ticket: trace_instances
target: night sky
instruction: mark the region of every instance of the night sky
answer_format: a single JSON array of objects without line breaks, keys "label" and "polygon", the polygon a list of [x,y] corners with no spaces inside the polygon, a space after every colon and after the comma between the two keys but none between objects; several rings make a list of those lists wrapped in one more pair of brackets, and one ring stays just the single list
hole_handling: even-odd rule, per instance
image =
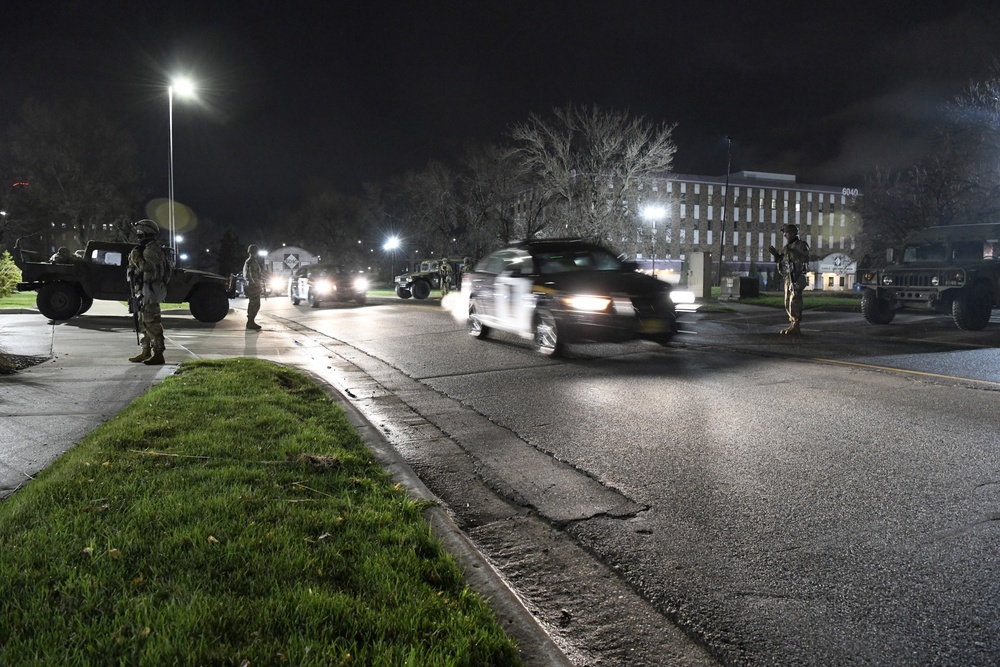
[{"label": "night sky", "polygon": [[293,208],[318,186],[358,194],[364,181],[381,181],[434,159],[453,160],[468,144],[501,142],[509,126],[570,102],[626,111],[654,122],[677,122],[675,172],[720,175],[726,170],[726,135],[733,136],[732,169],[798,174],[800,182],[858,186],[875,165],[905,166],[920,152],[919,134],[941,116],[941,106],[971,81],[985,78],[1000,50],[1000,2],[906,2],[564,2],[197,2],[5,2],[0,35],[4,63],[0,72],[0,126],[7,128],[28,96],[46,101],[85,98],[109,108],[136,137],[151,195],[166,196],[168,131],[166,86],[172,73],[186,73],[199,83],[199,102],[174,100],[175,196],[202,216],[241,227],[261,227],[276,210]]}]

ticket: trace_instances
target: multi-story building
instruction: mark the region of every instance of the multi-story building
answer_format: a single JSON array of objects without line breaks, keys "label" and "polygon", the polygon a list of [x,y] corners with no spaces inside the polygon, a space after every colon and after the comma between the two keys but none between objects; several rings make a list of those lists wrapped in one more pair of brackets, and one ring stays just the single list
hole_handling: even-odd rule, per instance
[{"label": "multi-story building", "polygon": [[725,273],[745,274],[755,269],[765,274],[773,265],[768,249],[772,245],[780,249],[783,245],[782,226],[794,223],[815,257],[811,284],[814,289],[852,289],[854,274],[851,203],[859,193],[854,189],[830,186],[799,184],[794,175],[747,171],[741,171],[724,177],[672,174],[643,185],[638,209],[653,205],[659,209],[654,250],[675,271],[691,252],[710,253],[715,263],[721,257]]}]

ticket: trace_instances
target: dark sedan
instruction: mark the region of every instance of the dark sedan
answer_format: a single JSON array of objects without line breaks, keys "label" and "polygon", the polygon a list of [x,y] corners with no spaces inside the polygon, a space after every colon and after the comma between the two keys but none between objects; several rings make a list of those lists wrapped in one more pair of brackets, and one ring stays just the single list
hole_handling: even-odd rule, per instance
[{"label": "dark sedan", "polygon": [[469,295],[469,323],[471,335],[485,339],[493,328],[532,339],[534,349],[545,355],[558,355],[568,342],[620,342],[642,338],[666,345],[676,331],[676,315],[669,284],[637,272],[635,264],[620,260],[614,253],[599,245],[575,239],[554,239],[525,242],[496,252],[479,261],[474,271],[463,277],[463,288]]},{"label": "dark sedan", "polygon": [[352,300],[361,305],[366,303],[369,284],[366,278],[359,273],[349,271],[343,266],[331,264],[315,264],[301,267],[295,270],[288,281],[288,295],[293,305],[297,305],[304,300],[312,307],[318,307],[325,302],[343,302]]}]

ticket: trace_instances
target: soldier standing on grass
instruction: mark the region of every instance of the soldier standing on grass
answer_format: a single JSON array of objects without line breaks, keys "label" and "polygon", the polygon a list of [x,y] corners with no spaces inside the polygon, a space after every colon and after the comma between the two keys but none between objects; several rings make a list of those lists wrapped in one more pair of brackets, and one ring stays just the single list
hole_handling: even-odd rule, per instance
[{"label": "soldier standing on grass", "polygon": [[796,335],[800,334],[800,325],[802,313],[802,292],[807,283],[806,272],[809,255],[809,246],[797,236],[797,227],[791,223],[782,228],[785,241],[783,252],[779,253],[774,246],[769,246],[769,251],[777,264],[778,271],[784,278],[784,299],[785,307],[791,325],[779,332],[783,334]]},{"label": "soldier standing on grass", "polygon": [[264,288],[263,281],[263,270],[257,258],[259,250],[258,246],[253,244],[248,247],[248,255],[243,268],[243,276],[245,280],[245,286],[244,291],[248,299],[246,329],[259,331],[262,327],[255,322],[255,318],[260,309],[262,292]]},{"label": "soldier standing on grass", "polygon": [[127,276],[133,296],[139,301],[138,320],[142,332],[141,349],[139,355],[129,358],[130,362],[152,365],[162,365],[165,361],[163,355],[165,347],[160,305],[166,297],[167,286],[170,276],[171,265],[165,251],[158,242],[159,227],[153,220],[145,219],[133,224],[139,242],[129,254]]}]

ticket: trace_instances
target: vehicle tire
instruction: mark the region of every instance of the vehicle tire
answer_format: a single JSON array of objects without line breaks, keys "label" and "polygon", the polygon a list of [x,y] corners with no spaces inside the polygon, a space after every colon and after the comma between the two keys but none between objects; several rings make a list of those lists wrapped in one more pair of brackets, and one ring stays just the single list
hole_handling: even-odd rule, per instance
[{"label": "vehicle tire", "polygon": [[475,338],[484,339],[488,337],[490,332],[490,328],[482,323],[478,314],[475,303],[471,303],[469,309],[469,317],[468,321],[469,327],[469,334]]},{"label": "vehicle tire", "polygon": [[355,294],[354,301],[359,305],[365,305],[367,302],[367,294],[365,293]]},{"label": "vehicle tire", "polygon": [[56,281],[42,286],[37,290],[36,305],[41,314],[54,321],[67,320],[78,314],[82,307],[82,296],[77,286],[63,281]]},{"label": "vehicle tire", "polygon": [[562,354],[564,345],[560,338],[557,322],[551,312],[547,310],[539,310],[534,316],[534,329],[532,343],[535,350],[544,356],[556,357]]},{"label": "vehicle tire", "polygon": [[321,301],[315,294],[313,290],[309,290],[307,297],[307,301],[308,305],[312,308],[317,308],[321,305]]},{"label": "vehicle tire", "polygon": [[988,288],[981,284],[977,284],[961,291],[952,303],[952,317],[955,324],[959,329],[969,331],[977,331],[986,327],[990,319],[992,307],[992,296]]},{"label": "vehicle tire", "polygon": [[291,294],[291,292],[290,291],[289,298],[293,306],[297,306],[299,305],[301,301],[298,297]]},{"label": "vehicle tire", "polygon": [[398,297],[402,299],[408,299],[412,296],[411,292],[407,289],[400,286],[395,287],[395,292]]},{"label": "vehicle tire", "polygon": [[225,291],[221,286],[207,285],[202,285],[193,292],[189,301],[189,306],[192,316],[200,322],[211,323],[218,322],[225,318],[229,311],[230,303]]},{"label": "vehicle tire", "polygon": [[81,305],[80,309],[76,315],[81,315],[88,311],[92,306],[94,302],[94,299],[85,295],[81,297]]},{"label": "vehicle tire", "polygon": [[863,293],[861,301],[861,311],[865,320],[870,324],[879,325],[887,325],[893,321],[895,314],[890,301],[884,299],[880,299],[873,290],[867,289]]},{"label": "vehicle tire", "polygon": [[410,290],[414,298],[420,300],[424,300],[428,298],[431,292],[431,286],[425,281],[420,280],[413,283]]}]

